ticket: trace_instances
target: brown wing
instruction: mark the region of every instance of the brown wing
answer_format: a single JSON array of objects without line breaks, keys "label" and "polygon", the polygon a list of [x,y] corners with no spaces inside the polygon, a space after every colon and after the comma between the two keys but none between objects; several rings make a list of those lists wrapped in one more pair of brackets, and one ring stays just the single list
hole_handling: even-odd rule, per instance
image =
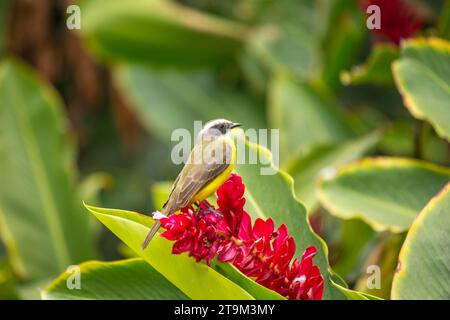
[{"label": "brown wing", "polygon": [[[213,180],[229,166],[232,153],[232,147],[221,139],[210,142],[205,142],[202,144],[197,144],[192,151],[187,162],[175,181],[168,199],[164,205],[164,213],[170,214],[179,209],[188,205],[193,196],[201,190],[206,185]],[[219,161],[205,161],[205,159],[210,159],[217,156]],[[224,152],[216,153],[221,147]]]}]

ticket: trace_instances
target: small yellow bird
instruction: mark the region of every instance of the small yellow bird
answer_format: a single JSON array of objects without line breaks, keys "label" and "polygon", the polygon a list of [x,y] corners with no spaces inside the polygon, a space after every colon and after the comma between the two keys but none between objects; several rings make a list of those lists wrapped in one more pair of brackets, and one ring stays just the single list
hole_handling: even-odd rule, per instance
[{"label": "small yellow bird", "polygon": [[[162,209],[162,214],[168,216],[172,214],[176,211],[191,204],[205,200],[217,190],[227,179],[234,167],[236,160],[236,148],[234,142],[231,137],[231,130],[242,125],[223,119],[217,119],[206,123],[198,135],[197,141],[189,156],[188,160],[176,179],[173,185],[169,196]],[[142,249],[145,249],[158,230],[161,224],[156,220],[142,244]]]}]

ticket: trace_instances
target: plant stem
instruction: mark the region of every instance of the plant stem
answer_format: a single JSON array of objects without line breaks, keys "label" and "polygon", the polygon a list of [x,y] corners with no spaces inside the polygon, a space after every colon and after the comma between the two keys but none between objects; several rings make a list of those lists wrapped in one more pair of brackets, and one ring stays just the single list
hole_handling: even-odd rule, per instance
[{"label": "plant stem", "polygon": [[417,159],[423,159],[424,157],[424,149],[427,136],[430,126],[428,122],[424,121],[420,121],[418,128],[416,128],[415,133],[415,144],[414,157]]}]

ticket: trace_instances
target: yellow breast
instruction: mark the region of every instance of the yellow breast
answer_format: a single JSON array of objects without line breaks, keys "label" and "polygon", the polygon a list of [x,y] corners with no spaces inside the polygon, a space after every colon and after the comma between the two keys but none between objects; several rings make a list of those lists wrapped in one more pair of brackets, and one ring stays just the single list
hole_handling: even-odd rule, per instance
[{"label": "yellow breast", "polygon": [[191,204],[195,202],[202,201],[206,199],[216,192],[217,189],[227,180],[233,169],[235,165],[236,159],[236,149],[234,143],[231,139],[227,138],[226,141],[232,148],[232,154],[230,163],[226,169],[213,180],[199,191],[191,200]]}]

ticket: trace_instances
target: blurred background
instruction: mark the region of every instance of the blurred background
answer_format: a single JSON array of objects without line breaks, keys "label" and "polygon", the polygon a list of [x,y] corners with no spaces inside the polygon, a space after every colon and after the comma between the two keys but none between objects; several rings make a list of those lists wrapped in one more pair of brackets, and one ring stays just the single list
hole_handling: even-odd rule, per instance
[{"label": "blurred background", "polygon": [[[450,165],[450,147],[428,123],[413,118],[404,105],[391,73],[390,63],[400,57],[399,40],[422,35],[449,39],[449,1],[265,0],[186,0],[182,1],[142,0],[124,1],[0,0],[0,180],[0,298],[39,298],[39,289],[71,264],[91,259],[112,260],[123,256],[123,249],[117,239],[85,213],[81,200],[106,207],[126,209],[146,213],[158,208],[179,168],[170,161],[172,129],[181,128],[193,129],[193,121],[224,118],[243,123],[246,128],[280,128],[280,166],[294,177],[296,196],[306,205],[312,226],[328,245],[331,267],[353,287],[385,298],[389,297],[391,276],[383,277],[383,289],[368,290],[365,285],[366,265],[379,264],[384,274],[393,274],[405,232],[376,231],[360,219],[341,220],[322,206],[317,196],[317,178],[327,169],[336,168],[369,155],[386,155],[421,159],[440,165]],[[372,2],[381,6],[383,29],[374,31],[367,29],[365,8]],[[66,12],[71,4],[80,5],[81,29],[68,30],[68,19],[76,19],[77,10]]]}]

